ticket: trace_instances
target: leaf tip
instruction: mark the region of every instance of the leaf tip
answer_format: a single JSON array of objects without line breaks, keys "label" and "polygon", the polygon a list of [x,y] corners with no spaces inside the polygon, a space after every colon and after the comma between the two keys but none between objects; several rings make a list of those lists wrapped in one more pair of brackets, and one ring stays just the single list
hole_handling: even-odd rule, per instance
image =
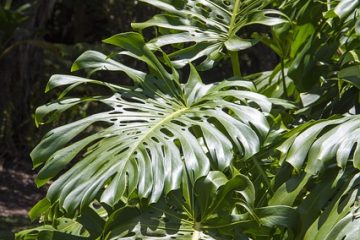
[{"label": "leaf tip", "polygon": [[80,67],[77,62],[74,62],[72,66],[71,65],[71,70],[69,71],[74,72],[80,69]]}]

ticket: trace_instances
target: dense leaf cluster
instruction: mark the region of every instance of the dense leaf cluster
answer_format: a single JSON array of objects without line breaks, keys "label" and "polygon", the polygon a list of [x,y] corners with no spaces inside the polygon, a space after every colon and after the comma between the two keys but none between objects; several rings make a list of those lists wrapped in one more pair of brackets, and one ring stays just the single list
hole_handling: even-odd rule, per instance
[{"label": "dense leaf cluster", "polygon": [[[122,72],[133,82],[133,86],[123,86],[93,79],[64,75],[54,75],[50,80],[46,90],[59,89],[58,99],[36,109],[36,121],[39,125],[52,122],[67,110],[86,104],[92,110],[87,116],[56,128],[47,133],[31,154],[35,167],[41,167],[36,183],[41,186],[52,180],[47,196],[31,209],[30,216],[34,220],[40,218],[43,226],[18,233],[17,239],[194,239],[360,239],[359,199],[360,139],[359,94],[360,44],[360,0],[347,0],[322,2],[297,0],[278,1],[200,0],[143,0],[163,11],[146,22],[133,24],[134,30],[155,29],[156,36],[147,42],[139,32],[120,33],[103,41],[115,47],[109,56],[96,51],[87,51],[78,58],[72,67],[73,71],[84,69],[91,74],[98,71]],[[279,65],[271,71],[241,77],[238,54],[257,42],[264,42],[280,57]],[[231,58],[234,76],[211,84],[204,84],[201,78],[202,71],[217,67],[219,62],[227,58]],[[252,24],[268,26],[272,34],[253,33],[250,40],[241,37],[241,29]],[[74,89],[88,85],[97,85],[98,95],[74,96]],[[141,62],[142,67],[138,69],[122,64],[124,57]]]}]

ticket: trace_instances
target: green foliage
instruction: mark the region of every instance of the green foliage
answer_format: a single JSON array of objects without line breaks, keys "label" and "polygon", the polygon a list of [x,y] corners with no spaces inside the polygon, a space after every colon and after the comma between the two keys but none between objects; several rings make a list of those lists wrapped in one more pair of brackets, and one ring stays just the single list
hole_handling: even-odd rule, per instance
[{"label": "green foliage", "polygon": [[[53,103],[37,109],[37,122],[42,123],[44,119],[52,119],[60,113],[78,104],[97,101],[110,107],[110,111],[98,113],[50,131],[31,154],[35,167],[45,163],[37,178],[38,185],[42,185],[62,170],[83,148],[87,147],[92,150],[67,173],[58,179],[50,188],[48,196],[52,202],[60,198],[60,203],[68,211],[73,211],[81,205],[86,206],[91,203],[102,187],[108,185],[102,195],[100,201],[112,206],[119,202],[124,195],[130,198],[136,189],[136,197],[149,198],[151,203],[157,202],[164,189],[167,193],[180,187],[182,177],[188,175],[192,183],[202,176],[207,175],[210,169],[223,170],[230,166],[235,146],[240,157],[248,158],[259,150],[261,139],[265,137],[269,128],[264,115],[253,107],[245,106],[251,103],[256,104],[265,112],[269,112],[271,105],[265,97],[255,93],[242,90],[253,87],[248,82],[238,81],[224,81],[215,85],[204,85],[194,67],[192,67],[188,82],[180,86],[175,69],[171,75],[156,57],[146,46],[140,35],[136,33],[126,33],[105,40],[122,47],[130,52],[123,52],[144,61],[152,71],[152,75],[127,67],[96,52],[86,52],[74,63],[76,68],[86,65],[96,69],[107,68],[108,70],[123,71],[139,85],[133,88],[116,86],[93,80],[57,75],[53,76],[49,82],[48,89],[64,86],[68,86],[60,96],[68,95],[68,90],[85,83],[101,84],[107,87],[113,92],[108,96],[98,96],[82,98],[69,98],[59,99]],[[97,122],[106,123],[110,126],[80,139],[71,145],[67,144],[87,128],[95,127]],[[232,99],[227,99],[230,94]],[[95,58],[97,62],[93,64]],[[231,111],[231,115],[226,112]]]},{"label": "green foliage", "polygon": [[[17,233],[17,239],[196,239],[354,239],[360,238],[359,205],[360,176],[359,117],[359,0],[330,2],[290,0],[286,1],[231,1],[159,1],[146,1],[165,12],[143,23],[132,24],[137,31],[153,26],[159,35],[147,42],[140,33],[131,32],[118,34],[103,41],[115,47],[110,55],[88,50],[75,61],[72,70],[86,69],[90,74],[102,70],[120,72],[133,81],[132,86],[123,86],[103,81],[66,75],[55,75],[50,79],[46,91],[61,88],[58,99],[38,108],[36,112],[36,123],[40,125],[52,122],[68,110],[87,103],[91,111],[85,116],[50,131],[31,153],[35,168],[42,166],[36,182],[40,187],[53,179],[46,197],[29,212],[32,219],[40,218],[44,226]],[[253,38],[269,46],[280,58],[279,64],[273,71],[254,74],[241,78],[237,52],[251,46],[254,41],[241,39],[239,30],[254,23],[270,26],[271,34],[252,34]],[[234,77],[211,84],[204,84],[198,71],[214,67],[224,56],[231,58],[234,71]],[[76,88],[96,85],[99,94],[70,97]],[[121,63],[124,58],[134,59],[144,65],[137,69]],[[279,10],[264,10],[265,6],[275,7]],[[204,58],[198,65],[190,62]]]},{"label": "green foliage", "polygon": [[274,26],[285,22],[284,17],[279,11],[271,10],[264,10],[265,4],[262,0],[230,1],[223,1],[219,0],[211,1],[187,1],[145,0],[143,1],[163,10],[165,14],[156,15],[151,19],[143,23],[136,23],[132,24],[133,28],[139,30],[151,27],[158,27],[158,30],[161,35],[148,42],[148,45],[155,49],[159,47],[170,45],[177,45],[178,50],[173,51],[169,56],[173,61],[174,66],[178,67],[182,67],[191,62],[206,57],[199,64],[198,69],[206,70],[212,67],[215,63],[225,56],[224,50],[235,52],[249,48],[255,44],[257,40],[251,39],[243,39],[237,36],[237,33],[245,27],[257,24],[269,26]]}]

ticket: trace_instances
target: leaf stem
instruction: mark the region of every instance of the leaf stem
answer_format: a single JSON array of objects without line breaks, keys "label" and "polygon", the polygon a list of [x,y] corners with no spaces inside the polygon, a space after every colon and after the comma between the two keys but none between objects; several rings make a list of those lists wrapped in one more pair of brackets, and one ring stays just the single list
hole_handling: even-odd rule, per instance
[{"label": "leaf stem", "polygon": [[272,189],[271,184],[266,174],[266,173],[259,162],[255,157],[251,157],[256,168],[259,172],[268,188],[268,190],[272,192]]},{"label": "leaf stem", "polygon": [[201,226],[199,222],[195,222],[194,227],[194,231],[192,235],[192,240],[198,240],[200,239],[201,229],[200,231],[201,227]]},{"label": "leaf stem", "polygon": [[[234,51],[229,51],[231,59],[233,72],[234,76],[239,77],[241,76],[240,64],[239,59],[238,52]],[[233,11],[229,27],[228,35],[230,37],[235,34],[237,34],[233,32],[235,26],[236,20],[237,15],[240,8],[240,0],[236,0],[235,2]]]},{"label": "leaf stem", "polygon": [[229,32],[227,33],[231,36],[233,33],[233,29],[235,25],[236,21],[236,17],[238,13],[240,6],[240,0],[236,0],[236,2],[235,2],[233,11],[229,27]]},{"label": "leaf stem", "polygon": [[281,60],[281,67],[282,81],[284,93],[286,99],[289,100],[289,97],[287,92],[286,81],[285,76],[284,65],[284,61],[282,57]]},{"label": "leaf stem", "polygon": [[232,51],[228,52],[230,53],[231,60],[233,72],[234,76],[239,77],[241,77],[240,63],[239,60],[238,52]]}]

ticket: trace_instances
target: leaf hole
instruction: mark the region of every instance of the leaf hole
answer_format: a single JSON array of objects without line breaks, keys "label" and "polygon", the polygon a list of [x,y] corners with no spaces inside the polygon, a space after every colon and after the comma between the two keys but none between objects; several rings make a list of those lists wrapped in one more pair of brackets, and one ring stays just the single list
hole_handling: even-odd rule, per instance
[{"label": "leaf hole", "polygon": [[201,117],[193,116],[192,117],[188,117],[191,119],[195,121],[200,121],[203,119]]},{"label": "leaf hole", "polygon": [[95,201],[92,205],[94,209],[98,210],[99,209],[102,207],[100,203],[96,202]]},{"label": "leaf hole", "polygon": [[118,114],[122,114],[124,112],[120,111],[115,111],[108,113],[111,115]]},{"label": "leaf hole", "polygon": [[119,122],[125,124],[138,123],[148,123],[148,121],[144,120],[130,120],[126,121],[121,121]]},{"label": "leaf hole", "polygon": [[223,20],[225,18],[221,15],[216,15],[217,18]]},{"label": "leaf hole", "polygon": [[169,137],[174,137],[174,134],[172,132],[165,128],[161,128],[160,131],[164,134]]},{"label": "leaf hole", "polygon": [[[116,153],[115,156],[121,155],[121,154],[125,152],[130,148],[128,147],[125,148]],[[119,146],[116,146],[113,148],[117,147]]]},{"label": "leaf hole", "polygon": [[226,6],[230,6],[231,2],[227,0],[226,0],[222,2],[224,3],[223,4]]},{"label": "leaf hole", "polygon": [[177,10],[179,10],[184,9],[184,8],[187,3],[187,1],[185,0],[174,0],[172,3]]},{"label": "leaf hole", "polygon": [[131,108],[124,108],[125,111],[129,111],[138,112],[145,112],[141,110],[140,109],[132,108]]},{"label": "leaf hole", "polygon": [[130,232],[124,237],[131,237],[136,235],[136,233],[134,232]]},{"label": "leaf hole", "polygon": [[127,97],[129,96],[122,96],[122,99],[129,102],[144,104],[146,102],[142,100],[141,99],[135,98],[131,96]]},{"label": "leaf hole", "polygon": [[161,143],[160,142],[157,138],[153,137],[150,138],[157,143]]},{"label": "leaf hole", "polygon": [[184,127],[188,126],[187,125],[177,120],[171,120],[171,122],[177,125]]}]

